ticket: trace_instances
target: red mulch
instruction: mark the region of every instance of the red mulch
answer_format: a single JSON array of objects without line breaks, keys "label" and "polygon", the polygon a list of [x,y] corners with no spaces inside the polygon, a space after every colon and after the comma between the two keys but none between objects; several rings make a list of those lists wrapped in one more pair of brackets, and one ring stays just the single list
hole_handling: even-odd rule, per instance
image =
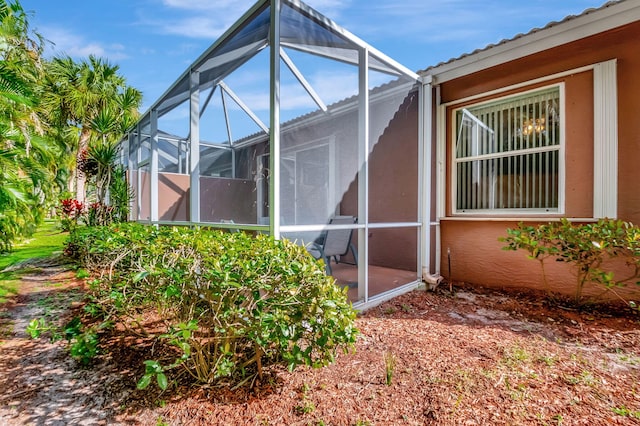
[{"label": "red mulch", "polygon": [[[203,388],[188,387],[180,378],[166,393],[152,387],[144,391],[135,390],[135,383],[143,372],[142,360],[157,357],[161,349],[148,344],[147,340],[123,334],[103,336],[102,352],[92,370],[84,370],[75,364],[60,374],[81,376],[75,383],[75,394],[85,386],[94,399],[85,401],[86,409],[95,415],[91,424],[158,425],[586,425],[640,425],[640,316],[614,307],[601,313],[550,305],[538,297],[528,294],[506,294],[494,291],[456,288],[456,294],[414,291],[366,312],[357,319],[357,326],[361,332],[354,353],[340,354],[334,364],[322,369],[301,368],[293,372],[279,371],[263,379],[253,389]],[[48,413],[39,418],[30,400],[39,396],[26,393],[18,403],[14,401],[9,415],[0,403],[0,424],[55,424],[65,416]],[[23,370],[8,367],[0,371],[0,386],[15,393],[29,376]],[[38,364],[33,343],[22,348],[33,375],[36,367],[45,371],[69,358],[62,357]],[[390,385],[386,384],[385,356],[396,360]],[[61,396],[59,391],[49,395],[52,401]],[[5,345],[0,344],[0,357]]]}]

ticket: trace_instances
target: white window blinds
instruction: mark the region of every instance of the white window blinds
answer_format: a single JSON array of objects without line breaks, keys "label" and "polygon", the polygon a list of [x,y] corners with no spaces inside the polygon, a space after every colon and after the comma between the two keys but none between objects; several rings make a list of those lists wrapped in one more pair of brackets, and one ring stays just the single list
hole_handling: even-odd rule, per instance
[{"label": "white window blinds", "polygon": [[456,111],[457,134],[455,140],[455,196],[455,212],[471,212],[483,210],[520,209],[547,211],[557,211],[559,197],[560,139],[560,89],[556,87],[524,95]]}]

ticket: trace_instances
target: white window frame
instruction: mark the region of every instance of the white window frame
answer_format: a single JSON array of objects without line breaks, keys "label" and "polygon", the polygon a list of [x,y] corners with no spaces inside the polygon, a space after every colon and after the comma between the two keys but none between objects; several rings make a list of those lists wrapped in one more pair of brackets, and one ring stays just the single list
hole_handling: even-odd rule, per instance
[{"label": "white window frame", "polygon": [[[458,107],[451,110],[450,171],[450,180],[451,196],[450,203],[452,215],[457,216],[506,216],[510,217],[538,215],[549,216],[565,215],[565,175],[566,171],[565,142],[566,129],[565,122],[566,111],[565,104],[565,84],[560,82],[494,98],[483,101]],[[457,114],[463,110],[501,102],[507,102],[511,99],[523,97],[554,88],[559,89],[560,127],[560,134],[558,150],[558,207],[553,209],[527,208],[481,209],[462,211],[458,210],[456,203],[457,197],[457,168],[458,158],[456,158],[457,126]],[[504,157],[504,152],[495,154],[483,155],[478,158],[483,160],[487,159]],[[524,155],[541,151],[539,147],[526,150],[519,150],[517,155]],[[465,156],[464,161],[469,161],[473,159]],[[546,148],[545,152],[552,151]]]}]

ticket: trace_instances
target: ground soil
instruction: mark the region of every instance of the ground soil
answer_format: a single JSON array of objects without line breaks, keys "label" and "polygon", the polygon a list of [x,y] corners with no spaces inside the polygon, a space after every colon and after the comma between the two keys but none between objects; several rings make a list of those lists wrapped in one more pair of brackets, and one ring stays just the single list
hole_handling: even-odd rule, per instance
[{"label": "ground soil", "polygon": [[[0,425],[16,425],[348,425],[640,425],[640,317],[614,308],[604,312],[576,310],[548,303],[536,295],[504,293],[457,285],[452,294],[446,289],[437,292],[415,291],[363,313],[356,322],[361,333],[353,353],[339,355],[334,365],[318,370],[302,368],[290,373],[282,370],[251,389],[195,388],[177,381],[165,393],[153,387],[141,392],[134,385],[143,372],[143,360],[152,358],[155,348],[142,339],[119,332],[103,333],[101,353],[91,367],[83,367],[69,357],[64,341],[31,340],[24,332],[30,319],[43,316],[60,323],[82,312],[84,285],[75,275],[54,263],[34,265],[22,281],[19,295],[0,308]],[[393,375],[387,384],[387,371]]]}]

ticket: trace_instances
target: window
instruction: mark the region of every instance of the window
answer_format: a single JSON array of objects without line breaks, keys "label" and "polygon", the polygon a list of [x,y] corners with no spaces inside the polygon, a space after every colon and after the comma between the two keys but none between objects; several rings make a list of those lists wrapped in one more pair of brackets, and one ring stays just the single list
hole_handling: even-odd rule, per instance
[{"label": "window", "polygon": [[559,212],[561,159],[560,86],[550,88],[461,109],[455,110],[456,128],[454,155],[454,212],[461,213],[501,210]]}]

